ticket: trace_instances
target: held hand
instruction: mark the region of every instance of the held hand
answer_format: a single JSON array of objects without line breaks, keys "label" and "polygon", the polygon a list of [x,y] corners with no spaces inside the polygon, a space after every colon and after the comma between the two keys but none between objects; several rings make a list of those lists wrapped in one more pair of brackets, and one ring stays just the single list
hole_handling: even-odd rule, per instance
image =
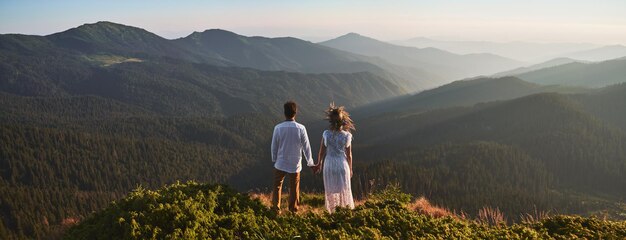
[{"label": "held hand", "polygon": [[323,166],[320,164],[319,163],[317,169],[316,173],[320,173],[322,170]]}]

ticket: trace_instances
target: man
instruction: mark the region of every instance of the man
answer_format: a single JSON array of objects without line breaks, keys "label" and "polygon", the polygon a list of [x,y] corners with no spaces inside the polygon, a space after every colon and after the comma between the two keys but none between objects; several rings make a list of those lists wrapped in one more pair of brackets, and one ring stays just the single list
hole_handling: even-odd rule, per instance
[{"label": "man", "polygon": [[314,163],[312,158],[310,145],[306,129],[303,125],[296,122],[295,119],[297,112],[297,105],[294,101],[289,101],[284,104],[284,113],[286,120],[276,125],[274,129],[271,146],[271,150],[272,160],[275,164],[272,200],[272,208],[277,211],[280,211],[281,192],[283,181],[286,175],[289,176],[290,187],[289,208],[290,212],[297,212],[299,200],[299,189],[302,154],[304,153],[308,166],[315,172],[317,167]]}]

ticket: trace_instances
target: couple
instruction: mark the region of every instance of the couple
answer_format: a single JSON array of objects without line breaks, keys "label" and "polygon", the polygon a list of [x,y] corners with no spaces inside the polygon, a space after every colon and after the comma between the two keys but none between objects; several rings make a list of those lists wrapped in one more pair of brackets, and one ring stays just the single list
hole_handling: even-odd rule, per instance
[{"label": "couple", "polygon": [[271,146],[271,153],[275,168],[272,199],[272,209],[280,211],[281,191],[284,178],[288,174],[290,183],[289,210],[297,213],[299,200],[299,194],[300,172],[302,168],[301,161],[303,152],[309,167],[316,173],[323,172],[325,195],[325,204],[327,211],[332,213],[336,207],[347,207],[353,209],[354,205],[351,188],[352,166],[352,154],[351,147],[352,135],[350,131],[355,129],[353,122],[343,107],[336,107],[332,103],[326,112],[328,121],[330,122],[329,129],[324,131],[317,162],[315,165],[311,155],[311,149],[306,129],[303,125],[296,122],[297,104],[289,100],[284,106],[285,121],[276,125],[274,129]]}]

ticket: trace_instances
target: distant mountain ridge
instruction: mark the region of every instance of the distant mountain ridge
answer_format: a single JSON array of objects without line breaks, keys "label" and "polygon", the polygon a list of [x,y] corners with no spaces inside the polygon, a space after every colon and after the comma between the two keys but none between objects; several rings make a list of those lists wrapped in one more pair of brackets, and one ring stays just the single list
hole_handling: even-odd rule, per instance
[{"label": "distant mountain ridge", "polygon": [[[336,101],[351,107],[406,93],[406,88],[398,85],[394,81],[380,76],[386,72],[378,66],[364,62],[348,61],[350,56],[357,56],[299,40],[288,38],[283,39],[249,38],[223,31],[210,31],[206,34],[224,36],[229,39],[219,45],[236,44],[238,50],[228,55],[218,48],[213,55],[207,50],[214,46],[198,45],[198,50],[179,40],[167,40],[142,29],[108,22],[101,22],[94,24],[88,24],[63,32],[43,37],[22,35],[0,35],[0,91],[23,96],[54,97],[70,97],[94,95],[167,115],[206,116],[222,117],[245,113],[257,112],[281,114],[274,108],[287,99],[299,100],[305,109],[328,105],[328,101]],[[327,57],[331,67],[363,66],[363,69],[352,68],[356,72],[315,74],[279,71],[264,71],[233,66],[256,62],[273,64],[279,68],[290,59],[299,60],[289,67],[298,67],[301,62],[310,69],[318,59],[310,63],[311,56],[305,52],[279,51],[290,45],[300,46],[305,45],[307,49]],[[260,51],[252,58],[241,57],[236,53]],[[320,116],[322,110],[303,113],[303,117]],[[287,56],[272,63],[271,58],[281,55]],[[309,56],[300,59],[288,54]],[[239,46],[250,42],[252,47]],[[266,54],[262,45],[269,46]],[[264,66],[246,66],[262,68]],[[238,38],[239,42],[230,39]]]},{"label": "distant mountain ridge", "polygon": [[128,57],[144,58],[163,57],[175,58],[198,63],[205,63],[217,66],[233,66],[254,68],[259,70],[282,71],[309,73],[342,73],[371,72],[380,76],[407,90],[412,91],[434,86],[441,80],[438,76],[426,70],[388,63],[382,59],[363,56],[323,46],[295,38],[288,37],[282,38],[248,37],[218,29],[207,30],[203,32],[195,32],[186,37],[173,40],[166,39],[140,28],[104,21],[91,24],[87,24],[58,33],[46,36],[4,35],[0,38],[3,42],[0,47],[13,48],[19,47],[20,43],[16,43],[16,39],[29,38],[28,42],[41,41],[37,45],[62,49],[76,53],[89,54],[99,54],[103,53],[121,55]]},{"label": "distant mountain ridge", "polygon": [[461,55],[433,48],[423,48],[407,47],[395,45],[360,35],[356,33],[350,33],[334,39],[322,42],[320,44],[338,49],[368,56],[376,56],[395,64],[414,67],[416,68],[427,69],[439,75],[448,80],[453,80],[481,75],[490,74],[520,66],[521,62],[491,54],[485,53]]},{"label": "distant mountain ridge", "polygon": [[[438,109],[427,111],[399,108],[392,112],[358,119],[362,131],[355,133],[355,138],[361,139],[361,148],[356,150],[355,155],[361,155],[363,160],[372,164],[363,167],[368,178],[361,178],[362,184],[366,186],[368,179],[386,182],[402,181],[409,192],[425,195],[442,203],[461,206],[468,201],[486,202],[476,197],[476,192],[486,187],[494,187],[487,194],[509,199],[498,203],[501,207],[514,205],[518,200],[527,199],[534,204],[548,206],[552,209],[569,208],[559,203],[563,197],[573,200],[571,190],[583,196],[597,196],[609,202],[613,199],[624,199],[626,178],[626,134],[608,123],[607,119],[617,120],[626,118],[623,110],[616,115],[604,110],[596,114],[585,108],[623,109],[623,102],[616,102],[615,96],[626,93],[622,88],[611,88],[612,96],[605,98],[595,94],[567,95],[552,93],[541,93],[514,99],[475,105],[471,107],[459,107]],[[590,208],[603,208],[603,203],[594,206],[574,200],[570,206],[578,205],[577,209]],[[497,174],[516,168],[523,175],[509,174],[502,177]],[[489,179],[495,186],[469,182]],[[529,184],[525,183],[529,174],[537,177],[536,181]],[[503,158],[496,157],[503,152],[520,151]],[[511,146],[509,150],[502,149],[491,152],[494,146]],[[450,200],[449,196],[464,196],[461,201]],[[516,187],[514,195],[509,191],[495,192]],[[478,166],[495,161],[493,166]],[[562,190],[569,194],[552,194]],[[467,175],[481,177],[465,179]],[[496,187],[500,183],[507,187]],[[472,190],[471,185],[480,186]],[[446,183],[450,187],[440,187]]]},{"label": "distant mountain ridge", "polygon": [[495,77],[508,76],[513,76],[542,69],[547,68],[554,67],[567,64],[576,62],[583,63],[587,63],[587,61],[573,59],[571,58],[555,58],[542,63],[534,64],[529,66],[517,68],[512,70],[501,72],[494,75]]},{"label": "distant mountain ridge", "polygon": [[626,82],[626,59],[619,59],[605,61],[589,63],[575,62],[570,63],[523,73],[516,75],[518,77],[526,81],[541,84],[554,85],[562,85],[588,87],[598,88],[620,83]]},{"label": "distant mountain ridge", "polygon": [[536,62],[542,62],[553,58],[568,57],[563,54],[593,49],[601,46],[588,43],[545,43],[523,42],[518,41],[510,42],[471,41],[451,41],[434,39],[422,37],[417,37],[406,40],[393,41],[393,43],[400,45],[416,47],[420,48],[433,47],[460,54],[479,53],[483,53],[487,52],[510,58],[519,60],[531,63]]},{"label": "distant mountain ridge", "polygon": [[440,87],[420,92],[416,94],[399,97],[363,106],[357,109],[355,113],[359,116],[371,116],[387,112],[420,112],[439,108],[469,106],[480,103],[503,100],[508,100],[543,92],[576,93],[587,92],[588,90],[581,88],[554,86],[546,86],[528,82],[516,77],[501,77],[499,78],[480,78],[469,80],[462,80],[453,82]]},{"label": "distant mountain ridge", "polygon": [[589,61],[605,61],[620,58],[626,57],[626,46],[620,45],[609,45],[588,50],[580,51],[564,54],[563,56],[571,58]]}]

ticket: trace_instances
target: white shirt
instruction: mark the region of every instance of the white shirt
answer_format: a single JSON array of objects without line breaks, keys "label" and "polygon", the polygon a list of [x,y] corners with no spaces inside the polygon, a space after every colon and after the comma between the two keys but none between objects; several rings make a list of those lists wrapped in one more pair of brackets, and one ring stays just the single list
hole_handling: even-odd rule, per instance
[{"label": "white shirt", "polygon": [[284,121],[284,122],[277,124],[274,129],[271,146],[272,162],[275,162],[274,167],[279,170],[290,173],[296,173],[301,171],[302,167],[301,161],[302,159],[302,154],[304,153],[307,162],[307,166],[315,166],[312,157],[310,145],[306,129],[303,125],[293,121]]}]

